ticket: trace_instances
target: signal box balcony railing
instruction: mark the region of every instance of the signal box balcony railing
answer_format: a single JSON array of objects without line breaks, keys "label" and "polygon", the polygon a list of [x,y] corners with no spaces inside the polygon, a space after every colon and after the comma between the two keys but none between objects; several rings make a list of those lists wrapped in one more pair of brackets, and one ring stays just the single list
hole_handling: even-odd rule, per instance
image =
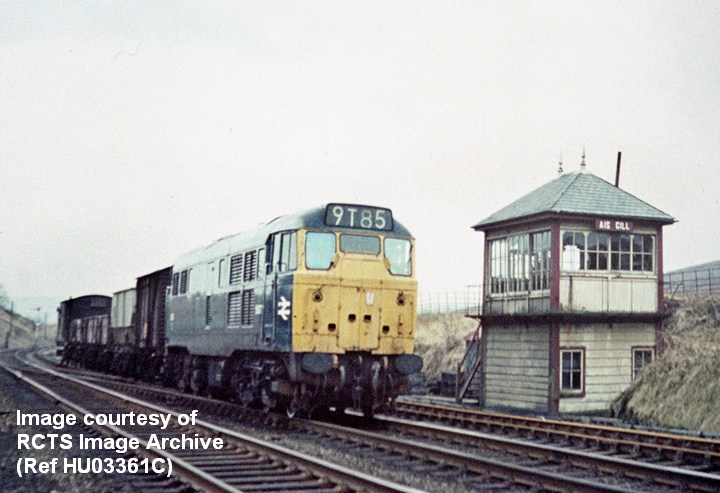
[{"label": "signal box balcony railing", "polygon": [[488,285],[481,286],[478,303],[468,309],[467,316],[475,318],[501,317],[508,316],[529,316],[570,315],[602,317],[606,315],[620,317],[628,314],[657,317],[659,312],[658,295],[658,282],[656,277],[623,277],[612,275],[563,274],[560,278],[558,303],[555,308],[551,302],[551,289],[546,290],[499,293],[490,292]]}]

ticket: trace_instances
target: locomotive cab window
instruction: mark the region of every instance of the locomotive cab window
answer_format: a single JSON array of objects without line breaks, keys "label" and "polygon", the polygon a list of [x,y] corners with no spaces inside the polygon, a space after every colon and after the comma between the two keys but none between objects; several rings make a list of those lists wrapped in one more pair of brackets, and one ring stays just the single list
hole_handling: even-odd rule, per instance
[{"label": "locomotive cab window", "polygon": [[347,253],[361,253],[377,255],[380,253],[380,239],[375,236],[370,236],[347,234],[340,234],[340,251]]},{"label": "locomotive cab window", "polygon": [[386,238],[384,242],[384,247],[385,257],[388,261],[391,274],[397,275],[410,276],[412,273],[411,244],[409,240],[393,238]]},{"label": "locomotive cab window", "polygon": [[334,233],[308,232],[305,237],[305,248],[306,268],[316,270],[326,270],[330,268],[336,251],[336,239]]}]

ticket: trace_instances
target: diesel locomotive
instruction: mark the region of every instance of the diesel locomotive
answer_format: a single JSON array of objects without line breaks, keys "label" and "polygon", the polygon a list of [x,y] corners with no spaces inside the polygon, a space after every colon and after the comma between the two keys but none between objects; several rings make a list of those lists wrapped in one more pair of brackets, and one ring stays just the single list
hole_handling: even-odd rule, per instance
[{"label": "diesel locomotive", "polygon": [[[166,385],[200,394],[221,394],[246,405],[285,409],[289,415],[333,407],[337,409],[358,408],[366,415],[391,404],[407,383],[408,376],[421,370],[422,360],[412,352],[416,320],[417,283],[415,277],[414,240],[409,231],[394,218],[390,209],[371,206],[335,203],[280,217],[252,230],[221,239],[208,246],[180,256],[171,268],[156,272],[164,274],[150,294],[142,291],[139,277],[134,298],[118,291],[112,304],[134,300],[133,316],[110,323],[111,362],[103,361],[107,369],[150,380],[160,377]],[[87,365],[79,349],[73,359]]]}]

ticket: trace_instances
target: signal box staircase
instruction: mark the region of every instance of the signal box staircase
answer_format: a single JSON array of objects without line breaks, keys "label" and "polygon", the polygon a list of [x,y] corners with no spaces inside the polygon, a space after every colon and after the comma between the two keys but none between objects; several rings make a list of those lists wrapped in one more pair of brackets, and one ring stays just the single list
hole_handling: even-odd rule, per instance
[{"label": "signal box staircase", "polygon": [[482,384],[481,379],[475,378],[476,374],[482,363],[481,342],[481,325],[479,324],[466,348],[466,352],[462,360],[458,364],[457,368],[456,389],[455,398],[458,403],[462,402],[466,398],[480,398],[482,390]]}]

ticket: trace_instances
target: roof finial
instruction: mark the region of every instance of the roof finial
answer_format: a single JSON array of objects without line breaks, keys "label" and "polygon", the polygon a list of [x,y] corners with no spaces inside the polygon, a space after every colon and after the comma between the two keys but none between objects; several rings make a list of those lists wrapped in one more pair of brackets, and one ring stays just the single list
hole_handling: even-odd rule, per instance
[{"label": "roof finial", "polygon": [[581,168],[581,172],[585,172],[586,170],[586,163],[585,161],[586,157],[585,146],[583,146],[583,150],[582,159],[580,166]]},{"label": "roof finial", "polygon": [[562,152],[560,155],[558,170],[558,176],[562,175],[563,173],[563,169],[562,164],[563,166],[562,156]]}]

